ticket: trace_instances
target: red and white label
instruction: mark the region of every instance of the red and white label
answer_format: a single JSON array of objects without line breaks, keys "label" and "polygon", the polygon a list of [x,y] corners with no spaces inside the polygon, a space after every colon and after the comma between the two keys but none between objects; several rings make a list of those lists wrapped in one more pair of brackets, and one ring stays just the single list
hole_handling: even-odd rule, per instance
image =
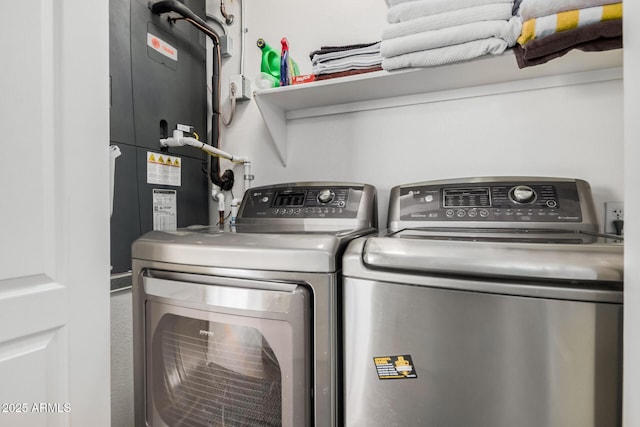
[{"label": "red and white label", "polygon": [[178,59],[178,53],[177,49],[168,43],[156,36],[150,33],[147,33],[147,42],[148,46],[165,56],[175,61],[179,60]]}]

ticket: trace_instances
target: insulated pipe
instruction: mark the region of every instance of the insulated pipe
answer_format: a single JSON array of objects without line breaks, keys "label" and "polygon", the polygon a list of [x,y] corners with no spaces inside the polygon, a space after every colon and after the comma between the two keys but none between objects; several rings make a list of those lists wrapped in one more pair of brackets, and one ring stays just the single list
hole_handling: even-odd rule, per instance
[{"label": "insulated pipe", "polygon": [[[215,52],[212,56],[212,92],[217,90],[217,94],[212,94],[211,139],[215,147],[219,147],[219,142],[220,102],[219,98],[220,92],[220,66],[221,58],[219,40],[217,33],[202,19],[183,4],[175,0],[162,0],[149,6],[152,12],[160,15],[164,13],[174,12],[179,14],[186,20],[212,39],[213,47]],[[234,180],[233,171],[227,169],[221,176],[219,160],[211,161],[210,178],[214,185],[218,185],[223,190],[230,190],[233,186]]]},{"label": "insulated pipe", "polygon": [[173,12],[177,13],[183,17],[192,20],[197,27],[207,33],[211,37],[215,37],[217,40],[217,34],[205,21],[180,2],[176,0],[162,0],[150,5],[150,8],[153,13],[160,15],[166,13]]},{"label": "insulated pipe", "polygon": [[[174,130],[173,137],[159,140],[162,147],[174,147],[191,146],[202,150],[214,157],[223,158],[231,161],[235,163],[250,163],[249,160],[245,157],[240,157],[224,151],[210,145],[206,144],[201,141],[191,137],[184,137],[182,132],[178,130]],[[247,169],[245,165],[245,175]]]},{"label": "insulated pipe", "polygon": [[247,30],[245,27],[245,17],[246,13],[245,8],[245,0],[240,0],[241,12],[241,23],[240,21],[241,29],[241,49],[240,70],[240,74],[244,77],[244,68],[245,46],[245,35]]}]

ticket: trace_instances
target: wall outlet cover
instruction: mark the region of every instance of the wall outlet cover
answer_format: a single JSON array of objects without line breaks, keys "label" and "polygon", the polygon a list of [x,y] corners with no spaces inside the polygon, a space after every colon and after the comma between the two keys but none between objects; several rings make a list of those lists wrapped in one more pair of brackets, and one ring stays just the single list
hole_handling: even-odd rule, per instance
[{"label": "wall outlet cover", "polygon": [[[624,202],[605,202],[604,229],[605,234],[617,234],[616,227],[614,223],[615,220],[624,220]],[[624,227],[622,230],[622,234],[624,234]]]}]

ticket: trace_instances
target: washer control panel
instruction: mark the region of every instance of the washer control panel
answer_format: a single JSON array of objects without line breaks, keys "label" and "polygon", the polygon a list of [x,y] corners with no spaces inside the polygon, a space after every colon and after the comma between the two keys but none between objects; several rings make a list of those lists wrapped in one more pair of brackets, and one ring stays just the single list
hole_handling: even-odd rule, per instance
[{"label": "washer control panel", "polygon": [[481,178],[467,182],[453,182],[425,183],[401,186],[395,192],[399,198],[399,221],[439,221],[463,223],[468,222],[515,222],[519,223],[532,222],[560,222],[564,223],[581,222],[583,218],[579,188],[575,180],[505,181],[486,181]]},{"label": "washer control panel", "polygon": [[305,183],[301,184],[289,184],[256,188],[248,190],[245,194],[238,218],[240,220],[250,218],[270,218],[274,219],[301,218],[353,218],[357,216],[363,194],[367,186],[347,185],[333,185],[329,183]]}]

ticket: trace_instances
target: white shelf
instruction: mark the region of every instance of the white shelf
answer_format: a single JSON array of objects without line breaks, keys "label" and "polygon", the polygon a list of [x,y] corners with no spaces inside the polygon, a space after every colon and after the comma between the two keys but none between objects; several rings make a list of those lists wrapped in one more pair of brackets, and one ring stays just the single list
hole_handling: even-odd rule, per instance
[{"label": "white shelf", "polygon": [[389,72],[382,71],[291,86],[255,91],[254,97],[284,166],[287,161],[287,125],[290,120],[304,118],[434,102],[495,94],[622,79],[622,49],[612,51],[587,53],[575,51],[542,65],[519,69],[512,51],[496,56],[486,56],[467,62],[420,69],[408,69]]}]

